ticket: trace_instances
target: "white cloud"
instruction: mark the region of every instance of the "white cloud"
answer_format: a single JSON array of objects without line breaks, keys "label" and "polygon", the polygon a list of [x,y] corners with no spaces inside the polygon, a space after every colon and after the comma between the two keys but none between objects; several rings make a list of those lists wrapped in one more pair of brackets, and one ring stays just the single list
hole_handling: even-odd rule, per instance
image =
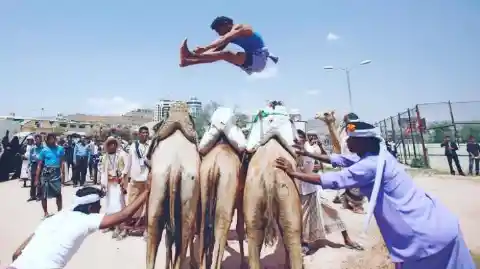
[{"label": "white cloud", "polygon": [[307,93],[305,94],[310,95],[317,95],[321,92],[318,90],[309,90],[305,92]]},{"label": "white cloud", "polygon": [[89,114],[97,113],[100,114],[107,114],[118,115],[123,114],[134,109],[140,108],[141,104],[131,101],[119,96],[114,97],[110,98],[93,97],[87,99],[87,103],[89,108]]},{"label": "white cloud", "polygon": [[253,74],[248,76],[247,79],[250,80],[259,80],[270,79],[276,77],[278,74],[278,68],[275,66],[270,66],[272,67],[267,67],[266,69],[259,73],[253,73]]},{"label": "white cloud", "polygon": [[329,32],[327,36],[326,35],[326,40],[329,41],[334,41],[340,39],[340,36],[336,35],[335,33]]}]

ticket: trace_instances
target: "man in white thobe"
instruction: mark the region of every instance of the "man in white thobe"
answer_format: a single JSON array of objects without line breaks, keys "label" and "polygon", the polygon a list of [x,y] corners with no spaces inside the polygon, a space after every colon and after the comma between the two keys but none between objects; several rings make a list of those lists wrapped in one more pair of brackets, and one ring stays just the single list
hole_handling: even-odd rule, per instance
[{"label": "man in white thobe", "polygon": [[27,187],[26,183],[30,178],[30,171],[29,166],[30,168],[29,162],[30,164],[29,158],[30,152],[32,148],[34,145],[34,138],[32,135],[28,135],[26,139],[27,141],[26,149],[24,154],[22,157],[22,166],[20,178],[24,181],[23,187]]},{"label": "man in white thobe", "polygon": [[[344,239],[345,246],[352,249],[363,250],[361,246],[350,239],[344,223],[339,216],[338,211],[329,204],[327,200],[322,197],[322,190],[320,186],[304,182],[299,182],[302,207],[302,252],[309,255],[314,249],[318,247],[317,243],[325,239],[327,234],[340,231]],[[298,143],[303,146],[306,152],[315,153],[316,149],[306,139],[306,135],[302,130],[297,130],[297,135]],[[311,173],[314,169],[314,159],[307,156],[302,156],[299,162],[300,168],[304,173]]]},{"label": "man in white thobe", "polygon": [[[128,195],[127,203],[130,204],[145,190],[147,181],[148,171],[146,163],[146,155],[151,142],[147,140],[149,136],[149,131],[147,127],[143,126],[139,128],[138,136],[139,134],[139,140],[134,142],[129,149],[128,164],[129,168],[128,168],[130,180],[127,193]],[[143,206],[134,214],[132,222],[133,226],[129,234],[142,235],[145,229],[144,223],[145,207]]]},{"label": "man in white thobe", "polygon": [[[102,187],[106,192],[106,214],[114,214],[121,211],[125,206],[125,195],[127,183],[127,167],[128,162],[126,154],[117,150],[119,144],[118,140],[112,137],[110,137],[105,141],[104,146],[106,152],[102,157],[101,164],[101,181]],[[111,238],[123,239],[126,236],[127,232],[123,223],[116,226]]]}]

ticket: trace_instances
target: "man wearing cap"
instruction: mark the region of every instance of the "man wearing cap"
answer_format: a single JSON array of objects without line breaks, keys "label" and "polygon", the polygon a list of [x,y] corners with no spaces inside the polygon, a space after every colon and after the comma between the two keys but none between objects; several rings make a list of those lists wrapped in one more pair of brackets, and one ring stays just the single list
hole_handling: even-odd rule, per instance
[{"label": "man wearing cap", "polygon": [[336,189],[356,187],[369,198],[370,202],[365,221],[364,231],[368,229],[370,218],[374,215],[392,260],[397,268],[408,269],[424,269],[428,268],[449,269],[476,269],[471,255],[463,239],[458,218],[449,211],[445,206],[416,186],[404,167],[387,151],[383,140],[377,133],[373,125],[364,122],[358,121],[347,124],[347,131],[348,135],[347,144],[350,151],[358,156],[358,160],[353,160],[342,155],[334,154],[330,156],[310,154],[308,156],[333,165],[345,168],[340,171],[317,174],[308,174],[295,171],[289,162],[282,158],[276,159],[276,167],[283,170],[289,175],[303,181],[320,185],[325,189]]},{"label": "man wearing cap", "polygon": [[16,269],[41,269],[64,268],[72,257],[78,250],[86,237],[100,229],[108,229],[126,221],[134,214],[147,199],[150,188],[146,188],[131,204],[119,212],[108,215],[104,213],[100,213],[101,205],[100,201],[103,194],[101,190],[93,187],[84,187],[76,192],[72,206],[43,221],[36,229],[34,233],[27,238],[18,248],[13,255],[13,263],[7,268]]}]

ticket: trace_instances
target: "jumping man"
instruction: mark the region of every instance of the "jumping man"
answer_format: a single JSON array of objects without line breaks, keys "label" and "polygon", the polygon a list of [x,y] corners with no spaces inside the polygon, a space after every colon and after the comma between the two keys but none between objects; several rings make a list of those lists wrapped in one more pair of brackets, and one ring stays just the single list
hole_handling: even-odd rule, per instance
[{"label": "jumping man", "polygon": [[[261,73],[265,68],[269,57],[274,63],[278,63],[278,58],[270,54],[260,34],[254,31],[251,26],[244,24],[234,24],[233,19],[223,16],[214,19],[210,26],[212,30],[216,31],[220,37],[210,45],[203,47],[198,47],[191,53],[187,46],[187,39],[183,41],[180,51],[180,67],[185,67],[190,65],[210,63],[222,60],[239,67],[248,74]],[[234,52],[223,49],[230,43],[236,44],[242,48],[245,52]]]}]

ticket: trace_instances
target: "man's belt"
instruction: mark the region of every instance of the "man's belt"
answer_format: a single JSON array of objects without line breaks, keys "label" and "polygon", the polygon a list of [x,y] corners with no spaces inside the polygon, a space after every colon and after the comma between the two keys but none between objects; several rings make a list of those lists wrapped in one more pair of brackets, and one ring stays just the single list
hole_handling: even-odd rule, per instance
[{"label": "man's belt", "polygon": [[108,183],[115,183],[119,184],[121,183],[123,179],[119,177],[109,176],[108,177]]}]

